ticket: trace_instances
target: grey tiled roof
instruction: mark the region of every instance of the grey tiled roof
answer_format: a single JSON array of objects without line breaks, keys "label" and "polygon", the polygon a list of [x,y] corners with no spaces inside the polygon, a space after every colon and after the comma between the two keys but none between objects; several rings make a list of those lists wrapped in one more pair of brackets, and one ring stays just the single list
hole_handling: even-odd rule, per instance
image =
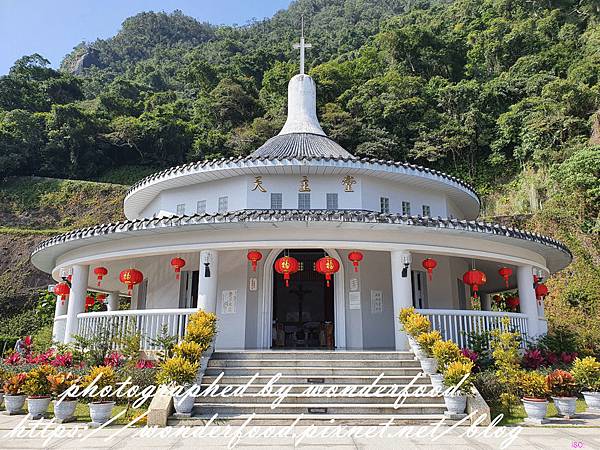
[{"label": "grey tiled roof", "polygon": [[277,135],[271,138],[249,156],[254,157],[287,158],[297,158],[327,157],[342,158],[355,158],[338,144],[326,136],[309,133],[291,133],[289,134]]},{"label": "grey tiled roof", "polygon": [[242,210],[223,213],[213,213],[197,214],[189,216],[176,216],[160,218],[150,218],[106,224],[76,230],[50,238],[42,242],[33,250],[32,255],[46,248],[70,241],[117,233],[202,224],[236,223],[249,222],[289,222],[293,221],[316,222],[337,222],[394,224],[441,229],[450,229],[508,237],[526,240],[554,248],[566,253],[571,257],[571,253],[565,245],[553,238],[496,224],[439,217],[435,218],[416,216],[410,216],[392,213],[382,213],[364,210],[289,210]]}]

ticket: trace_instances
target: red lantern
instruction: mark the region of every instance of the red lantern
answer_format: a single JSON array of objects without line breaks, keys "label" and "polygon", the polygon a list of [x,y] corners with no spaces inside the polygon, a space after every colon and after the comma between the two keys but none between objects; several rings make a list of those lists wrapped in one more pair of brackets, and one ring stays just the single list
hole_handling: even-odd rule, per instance
[{"label": "red lantern", "polygon": [[279,273],[283,275],[285,282],[286,287],[289,287],[289,283],[290,275],[298,271],[300,266],[298,261],[294,258],[289,256],[284,256],[276,260],[275,265],[275,270]]},{"label": "red lantern", "polygon": [[358,272],[359,262],[363,260],[363,255],[361,252],[357,251],[353,251],[348,254],[348,258],[353,264],[355,273],[356,272]]},{"label": "red lantern", "polygon": [[143,276],[142,272],[132,268],[124,270],[120,273],[119,280],[127,285],[129,295],[131,295],[132,290],[134,286],[142,282],[143,280]]},{"label": "red lantern", "polygon": [[473,296],[476,297],[480,286],[486,283],[487,279],[485,273],[476,269],[472,269],[468,271],[463,275],[463,282],[471,287],[473,291]]},{"label": "red lantern", "polygon": [[499,275],[504,278],[506,287],[507,289],[509,286],[509,277],[513,274],[513,270],[507,267],[503,267],[498,270]]},{"label": "red lantern", "polygon": [[85,309],[86,311],[91,307],[94,305],[95,301],[94,297],[90,295],[87,295],[85,298]]},{"label": "red lantern", "polygon": [[514,311],[516,311],[516,310],[520,303],[520,299],[518,296],[514,296],[512,297],[508,297],[506,300],[506,305]]},{"label": "red lantern", "polygon": [[183,268],[184,267],[186,263],[184,259],[177,257],[176,257],[172,259],[170,263],[172,267],[173,267],[176,274],[176,279],[179,280],[180,278],[180,274],[181,268]]},{"label": "red lantern", "polygon": [[97,286],[99,287],[101,284],[102,278],[108,274],[108,270],[104,267],[96,267],[94,270],[94,274],[97,275]]},{"label": "red lantern", "polygon": [[423,259],[422,266],[427,270],[429,277],[430,282],[432,279],[432,272],[435,267],[436,269],[437,264],[436,260],[429,258],[426,258],[424,261]]},{"label": "red lantern", "polygon": [[329,256],[325,256],[325,257],[318,259],[315,264],[315,270],[320,273],[324,274],[326,279],[326,286],[330,287],[331,274],[337,273],[340,267],[340,263],[336,259]]},{"label": "red lantern", "polygon": [[64,305],[65,300],[70,293],[70,289],[69,285],[65,282],[62,282],[55,285],[53,290],[56,295],[60,297],[62,305],[63,303]]},{"label": "red lantern", "polygon": [[262,258],[262,253],[258,251],[254,250],[248,252],[247,257],[248,260],[251,261],[252,268],[255,273],[257,269],[257,264]]},{"label": "red lantern", "polygon": [[535,293],[538,300],[538,304],[541,304],[541,300],[547,296],[549,292],[549,291],[546,285],[542,283],[539,283],[535,288]]}]

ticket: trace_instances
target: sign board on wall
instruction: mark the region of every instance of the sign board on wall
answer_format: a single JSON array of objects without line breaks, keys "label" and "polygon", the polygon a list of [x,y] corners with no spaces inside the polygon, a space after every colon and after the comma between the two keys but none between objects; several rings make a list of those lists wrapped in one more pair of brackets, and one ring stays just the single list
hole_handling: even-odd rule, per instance
[{"label": "sign board on wall", "polygon": [[348,297],[349,299],[349,309],[354,310],[360,310],[361,308],[361,302],[360,291],[356,292],[350,292]]},{"label": "sign board on wall", "polygon": [[222,293],[222,314],[235,314],[236,310],[237,298],[237,290],[223,290]]},{"label": "sign board on wall", "polygon": [[378,314],[383,312],[383,295],[382,291],[371,290],[371,313],[374,314]]},{"label": "sign board on wall", "polygon": [[357,278],[351,278],[349,283],[350,291],[358,291],[359,289],[359,279]]},{"label": "sign board on wall", "polygon": [[255,277],[251,277],[249,280],[249,290],[252,291],[256,291],[257,289],[257,278]]}]

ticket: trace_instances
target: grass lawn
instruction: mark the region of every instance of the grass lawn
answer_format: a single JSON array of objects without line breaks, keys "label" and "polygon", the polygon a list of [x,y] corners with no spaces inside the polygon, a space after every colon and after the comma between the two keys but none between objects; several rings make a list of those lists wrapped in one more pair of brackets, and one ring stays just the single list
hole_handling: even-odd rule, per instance
[{"label": "grass lawn", "polygon": [[[516,407],[512,408],[511,413],[504,413],[504,417],[500,425],[508,425],[519,424],[523,422],[526,417],[526,413],[521,403]],[[553,403],[554,402],[549,402],[548,409],[547,418],[558,417],[557,411]],[[580,413],[585,411],[587,407],[583,399],[578,399],[576,406],[576,412]],[[503,412],[490,406],[491,410],[492,417],[495,417]]]},{"label": "grass lawn", "polygon": [[[110,425],[124,425],[132,421],[137,417],[145,412],[148,408],[144,407],[135,409],[130,407],[128,412],[115,421]],[[87,423],[91,422],[89,411],[89,404],[78,402],[76,408],[75,414],[76,422]],[[116,404],[113,409],[112,418],[127,408],[128,406]],[[48,409],[48,418],[54,417],[53,412],[53,404],[51,403]],[[135,424],[134,426],[141,426],[146,424],[145,418]]]}]

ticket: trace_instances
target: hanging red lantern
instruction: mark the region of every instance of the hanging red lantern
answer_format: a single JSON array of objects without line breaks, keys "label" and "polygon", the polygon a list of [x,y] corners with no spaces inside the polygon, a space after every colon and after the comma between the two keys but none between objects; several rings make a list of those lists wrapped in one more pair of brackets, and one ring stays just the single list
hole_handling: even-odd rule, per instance
[{"label": "hanging red lantern", "polygon": [[176,279],[179,280],[180,278],[180,274],[181,268],[183,268],[186,264],[185,260],[179,257],[174,257],[170,262],[171,266],[173,267],[176,274]]},{"label": "hanging red lantern", "polygon": [[359,262],[363,260],[363,253],[362,253],[358,251],[353,251],[348,254],[348,258],[353,264],[355,273],[356,272],[358,272]]},{"label": "hanging red lantern", "polygon": [[505,280],[505,285],[507,289],[509,286],[509,277],[512,276],[513,272],[514,271],[510,268],[507,267],[503,267],[498,270],[499,275]]},{"label": "hanging red lantern", "polygon": [[506,305],[514,311],[516,311],[517,308],[520,304],[520,298],[517,296],[512,296],[507,298],[506,299]]},{"label": "hanging red lantern", "polygon": [[340,263],[336,259],[329,256],[325,256],[325,257],[318,259],[315,264],[315,270],[320,273],[324,274],[326,279],[326,286],[330,287],[331,274],[337,273],[340,267]]},{"label": "hanging red lantern", "polygon": [[94,297],[90,295],[87,295],[85,298],[85,309],[86,311],[91,307],[94,305],[95,301]]},{"label": "hanging red lantern", "polygon": [[94,274],[97,275],[97,286],[100,287],[103,276],[105,276],[108,274],[108,270],[104,267],[96,267],[94,270]]},{"label": "hanging red lantern", "polygon": [[437,261],[431,258],[427,258],[422,262],[422,266],[427,270],[430,282],[432,279],[432,275],[433,269],[435,269],[437,265]]},{"label": "hanging red lantern", "polygon": [[472,269],[468,271],[463,275],[463,282],[471,287],[473,291],[473,296],[476,297],[480,286],[486,283],[487,279],[485,273],[476,269]]},{"label": "hanging red lantern", "polygon": [[133,287],[143,281],[143,276],[142,272],[141,272],[136,269],[131,268],[121,271],[119,278],[121,282],[127,285],[129,295],[131,295]]},{"label": "hanging red lantern", "polygon": [[65,282],[60,282],[54,286],[53,291],[57,296],[60,296],[61,302],[64,306],[64,303],[67,297],[70,293],[70,289],[69,285]]},{"label": "hanging red lantern", "polygon": [[290,274],[292,274],[298,271],[300,266],[298,260],[292,257],[288,256],[284,256],[276,260],[275,265],[275,269],[278,273],[283,274],[284,279],[286,287],[289,287]]},{"label": "hanging red lantern", "polygon": [[536,297],[538,301],[538,304],[542,305],[541,304],[541,300],[545,298],[548,295],[549,291],[546,285],[542,283],[540,283],[536,285],[535,290]]},{"label": "hanging red lantern", "polygon": [[256,272],[257,268],[257,264],[262,258],[262,253],[258,251],[254,250],[247,252],[247,258],[251,263],[253,271]]}]

